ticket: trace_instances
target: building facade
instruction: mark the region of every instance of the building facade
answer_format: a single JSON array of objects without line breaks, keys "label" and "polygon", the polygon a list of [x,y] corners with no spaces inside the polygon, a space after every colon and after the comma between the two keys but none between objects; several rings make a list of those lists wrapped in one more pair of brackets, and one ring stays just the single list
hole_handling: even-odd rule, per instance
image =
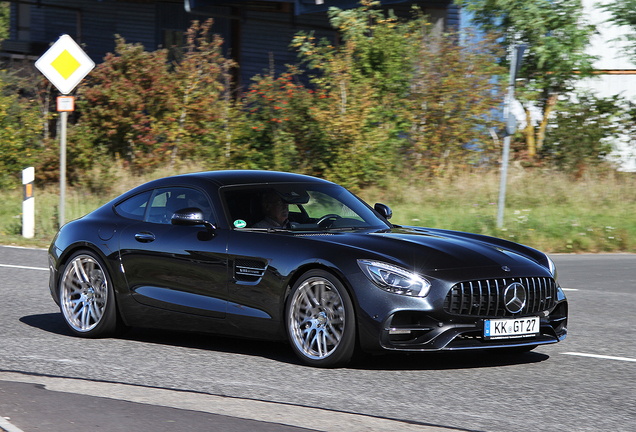
[{"label": "building facade", "polygon": [[[148,50],[182,44],[184,33],[193,20],[214,19],[213,30],[224,38],[225,54],[232,57],[239,65],[238,85],[248,86],[251,78],[274,65],[277,73],[284,71],[285,64],[295,63],[297,54],[287,48],[297,31],[314,32],[315,37],[336,40],[337,35],[330,25],[327,12],[329,7],[351,8],[359,5],[355,2],[344,0],[236,1],[228,0],[89,0],[12,0],[10,38],[2,43],[1,55],[7,59],[36,59],[63,34],[68,34],[81,44],[86,52],[96,63],[100,63],[106,54],[115,50],[115,35],[120,35],[129,43],[140,43]],[[393,9],[398,16],[408,17],[413,4],[417,4],[437,25],[445,27],[457,26],[459,22],[459,10],[450,0],[406,1],[385,0],[382,7]]]}]

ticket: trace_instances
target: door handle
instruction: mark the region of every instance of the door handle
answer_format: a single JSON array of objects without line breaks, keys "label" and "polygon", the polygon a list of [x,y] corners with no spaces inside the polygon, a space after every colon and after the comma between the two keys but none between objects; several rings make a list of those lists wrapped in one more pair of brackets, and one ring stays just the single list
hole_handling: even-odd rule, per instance
[{"label": "door handle", "polygon": [[136,234],[135,235],[135,239],[140,242],[144,243],[148,243],[154,241],[155,239],[155,235],[149,232],[140,232]]}]

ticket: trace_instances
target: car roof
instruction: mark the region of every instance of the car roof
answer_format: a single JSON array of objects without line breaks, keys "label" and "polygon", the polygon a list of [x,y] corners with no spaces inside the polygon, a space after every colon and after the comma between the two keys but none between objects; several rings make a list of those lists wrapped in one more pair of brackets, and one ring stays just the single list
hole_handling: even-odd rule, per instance
[{"label": "car roof", "polygon": [[219,171],[198,172],[187,174],[171,176],[153,180],[138,186],[121,195],[116,200],[133,195],[143,190],[174,185],[193,186],[195,185],[203,187],[212,183],[218,187],[248,185],[261,185],[283,183],[313,183],[332,184],[334,183],[311,176],[282,172],[259,170],[224,170]]},{"label": "car roof", "polygon": [[221,171],[212,171],[188,174],[185,174],[184,177],[191,177],[205,179],[221,186],[258,184],[279,183],[309,182],[322,183],[332,183],[325,180],[310,176],[292,173],[260,170],[223,170]]}]

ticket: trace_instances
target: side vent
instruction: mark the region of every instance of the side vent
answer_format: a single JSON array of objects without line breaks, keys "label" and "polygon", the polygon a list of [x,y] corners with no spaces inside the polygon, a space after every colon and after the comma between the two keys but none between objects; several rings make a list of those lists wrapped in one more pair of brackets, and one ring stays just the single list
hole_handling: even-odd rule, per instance
[{"label": "side vent", "polygon": [[234,262],[234,279],[239,282],[250,282],[254,283],[259,281],[264,276],[268,263],[256,260],[237,259]]}]

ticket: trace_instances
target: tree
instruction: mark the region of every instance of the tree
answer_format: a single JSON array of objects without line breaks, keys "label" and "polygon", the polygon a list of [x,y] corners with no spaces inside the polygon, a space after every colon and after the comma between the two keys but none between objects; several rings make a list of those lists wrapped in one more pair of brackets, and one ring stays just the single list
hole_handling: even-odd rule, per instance
[{"label": "tree", "polygon": [[437,34],[433,32],[424,34],[414,55],[415,65],[411,83],[411,90],[405,100],[410,120],[410,150],[417,164],[422,165],[439,175],[449,166],[467,166],[494,159],[493,151],[500,150],[489,140],[484,140],[488,130],[500,122],[493,107],[500,105],[503,99],[503,93],[492,77],[505,72],[494,63],[498,52],[497,45],[487,38],[479,41],[468,33],[464,35],[469,43],[459,43],[459,34]]},{"label": "tree", "polygon": [[171,153],[171,143],[166,141],[165,122],[175,122],[173,108],[176,104],[174,86],[174,82],[168,72],[167,51],[163,49],[148,53],[141,44],[127,44],[123,38],[117,36],[115,53],[109,53],[78,88],[78,105],[81,116],[76,128],[84,133],[92,133],[93,145],[97,148],[104,148],[113,156],[118,155],[138,171],[153,167],[165,162]]},{"label": "tree", "polygon": [[619,26],[624,26],[629,31],[617,40],[627,42],[627,46],[624,47],[624,52],[634,61],[636,61],[636,0],[615,0],[601,7],[612,14],[609,21]]},{"label": "tree", "polygon": [[7,38],[9,34],[10,24],[10,2],[0,2],[0,40],[3,40]]},{"label": "tree", "polygon": [[115,54],[109,53],[78,89],[81,118],[74,129],[80,134],[89,135],[96,149],[106,149],[109,154],[120,157],[136,170],[141,171],[167,163],[173,164],[177,158],[197,158],[220,157],[228,149],[230,137],[229,122],[234,105],[229,95],[230,70],[235,64],[221,53],[222,39],[217,35],[209,35],[212,19],[201,25],[195,20],[186,35],[186,43],[178,60],[173,64],[169,63],[167,48],[149,52],[140,44],[128,44],[122,37],[117,37]]},{"label": "tree", "polygon": [[[169,130],[168,139],[172,144],[171,165],[175,160],[179,147],[184,156],[220,156],[219,146],[227,150],[231,136],[229,132],[229,121],[233,107],[233,100],[230,96],[231,69],[237,66],[233,61],[224,57],[222,51],[223,39],[218,35],[209,34],[213,22],[211,18],[202,24],[195,20],[186,33],[186,42],[180,57],[174,67],[176,98],[175,112],[177,121],[168,126]],[[199,152],[201,137],[212,134],[207,147],[216,147],[213,152]]]},{"label": "tree", "polygon": [[326,40],[316,41],[312,34],[298,33],[293,40],[291,46],[298,50],[301,61],[308,67],[314,91],[311,112],[312,117],[321,127],[327,150],[323,158],[326,168],[323,176],[355,190],[368,184],[380,181],[386,173],[398,171],[405,139],[398,137],[403,130],[407,130],[402,99],[408,94],[413,68],[413,39],[408,26],[400,22],[391,14],[386,15],[376,8],[378,2],[363,0],[359,8],[344,11],[331,7],[329,13],[332,26],[339,31],[343,43],[336,47]]},{"label": "tree", "polygon": [[377,3],[363,0],[360,8],[344,11],[334,8],[330,10],[331,23],[340,33],[343,42],[335,48],[327,41],[316,42],[311,35],[299,33],[292,43],[312,74],[312,83],[316,89],[313,116],[323,128],[330,150],[325,176],[355,189],[378,180],[378,173],[404,173],[405,168],[438,174],[451,165],[468,165],[486,157],[488,148],[482,142],[492,124],[493,108],[503,100],[492,77],[502,72],[495,64],[497,50],[490,41],[460,43],[458,34],[437,34],[418,9],[414,9],[414,18],[408,21],[400,20],[375,8]]},{"label": "tree", "polygon": [[[581,0],[457,0],[458,4],[474,14],[474,22],[487,32],[503,34],[503,43],[509,53],[513,44],[528,44],[528,50],[525,56],[518,76],[523,81],[517,85],[517,97],[524,107],[527,119],[527,126],[524,132],[528,155],[533,158],[538,150],[542,148],[549,118],[559,98],[572,90],[574,83],[583,78],[591,76],[593,72],[592,63],[596,58],[584,52],[596,28],[585,22]],[[541,120],[537,127],[532,123],[532,113],[537,108],[541,114]],[[508,56],[503,56],[499,59],[500,65],[507,65]]]},{"label": "tree", "polygon": [[571,100],[559,101],[555,116],[549,127],[550,131],[541,154],[551,164],[563,171],[575,174],[579,178],[587,167],[598,165],[604,162],[612,149],[612,143],[607,139],[616,137],[621,131],[621,118],[626,113],[619,107],[622,105],[619,97],[600,98],[588,92],[582,92]]},{"label": "tree", "polygon": [[14,88],[7,87],[4,80],[0,79],[0,188],[15,185],[22,170],[28,166],[32,166],[37,162],[41,148],[41,135],[42,127],[37,108],[29,101],[19,97]]}]

